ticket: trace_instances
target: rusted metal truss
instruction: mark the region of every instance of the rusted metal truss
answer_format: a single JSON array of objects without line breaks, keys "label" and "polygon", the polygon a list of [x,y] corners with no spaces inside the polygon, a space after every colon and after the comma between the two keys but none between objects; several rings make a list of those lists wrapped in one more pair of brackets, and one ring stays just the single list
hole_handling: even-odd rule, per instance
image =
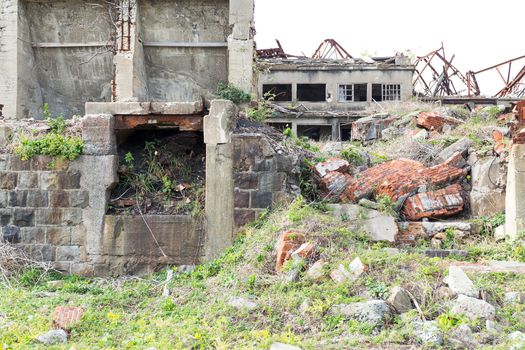
[{"label": "rusted metal truss", "polygon": [[315,52],[312,57],[314,59],[351,59],[353,58],[336,40],[332,39],[326,39],[320,44],[318,48]]},{"label": "rusted metal truss", "polygon": [[458,95],[467,90],[467,77],[458,70],[452,63],[456,55],[452,55],[449,60],[447,59],[443,43],[440,48],[431,52],[424,56],[417,57],[415,64],[415,72],[416,76],[413,82],[414,87],[416,91],[422,91],[424,95],[433,97],[438,96],[445,96]]},{"label": "rusted metal truss", "polygon": [[[473,96],[471,95],[479,96],[481,93],[479,85],[476,76],[479,74],[490,71],[496,71],[504,83],[504,87],[494,96],[499,97],[504,97],[508,96],[519,97],[525,97],[525,55],[523,56],[517,57],[500,63],[475,72],[471,71],[467,72],[468,90],[468,96]],[[517,62],[519,62],[524,64],[520,71],[512,78],[512,73],[513,63]]]},{"label": "rusted metal truss", "polygon": [[284,58],[285,60],[289,56],[285,53],[279,40],[275,39],[276,42],[278,46],[279,47],[275,48],[257,50],[257,57],[260,58],[266,59],[273,58]]}]

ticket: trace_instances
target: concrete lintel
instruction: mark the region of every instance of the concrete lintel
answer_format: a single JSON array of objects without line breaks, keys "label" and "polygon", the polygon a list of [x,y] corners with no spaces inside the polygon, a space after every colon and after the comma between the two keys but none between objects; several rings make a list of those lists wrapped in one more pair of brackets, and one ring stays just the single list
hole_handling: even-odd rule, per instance
[{"label": "concrete lintel", "polygon": [[168,41],[144,41],[143,44],[144,47],[170,47],[175,48],[179,47],[200,48],[224,48],[228,47],[228,42],[190,42]]},{"label": "concrete lintel", "polygon": [[71,48],[94,47],[111,47],[114,45],[113,44],[106,42],[96,42],[74,43],[61,43],[45,42],[35,43],[35,42],[31,44],[33,48]]},{"label": "concrete lintel", "polygon": [[86,103],[86,114],[101,114],[124,115],[147,115],[151,114],[168,115],[204,115],[204,105],[203,101],[195,101],[193,102],[90,102]]}]

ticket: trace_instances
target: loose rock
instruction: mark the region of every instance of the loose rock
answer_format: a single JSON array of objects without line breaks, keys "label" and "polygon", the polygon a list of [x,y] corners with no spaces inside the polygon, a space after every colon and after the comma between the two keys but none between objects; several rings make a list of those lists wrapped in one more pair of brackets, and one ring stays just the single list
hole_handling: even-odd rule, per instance
[{"label": "loose rock", "polygon": [[362,322],[368,323],[380,327],[384,325],[391,317],[391,310],[389,306],[385,301],[379,300],[373,300],[371,301],[348,304],[342,304],[334,306],[332,310],[334,313]]},{"label": "loose rock", "polygon": [[36,336],[36,340],[43,344],[48,346],[67,342],[68,338],[67,332],[61,329],[60,329],[58,330],[52,330],[44,334],[37,337]]},{"label": "loose rock", "polygon": [[232,297],[229,301],[228,303],[229,305],[238,309],[245,309],[252,310],[256,308],[257,308],[258,304],[256,302],[240,297]]},{"label": "loose rock", "polygon": [[430,346],[441,346],[443,343],[443,334],[439,329],[435,321],[421,321],[419,320],[414,322],[415,334],[419,342],[425,345]]},{"label": "loose rock", "polygon": [[447,277],[445,277],[444,281],[455,294],[461,294],[472,297],[479,297],[479,290],[475,287],[473,283],[460,267],[454,266],[449,266],[449,273]]},{"label": "loose rock", "polygon": [[306,273],[306,277],[311,279],[315,281],[318,281],[324,277],[324,273],[323,271],[325,264],[324,260],[319,260],[313,264],[307,271]]},{"label": "loose rock", "polygon": [[396,286],[392,290],[390,297],[389,296],[388,301],[394,308],[398,313],[402,313],[407,312],[414,308],[412,301],[408,292],[403,288]]},{"label": "loose rock", "polygon": [[462,348],[473,349],[475,348],[475,343],[473,339],[473,334],[471,329],[467,324],[462,324],[452,329],[447,339],[452,345],[458,348]]},{"label": "loose rock", "polygon": [[283,343],[275,342],[271,345],[270,350],[301,350],[301,348]]},{"label": "loose rock", "polygon": [[487,319],[492,320],[495,316],[495,308],[490,304],[482,300],[477,299],[460,294],[454,303],[452,308],[451,313],[459,315],[464,315],[471,319]]}]

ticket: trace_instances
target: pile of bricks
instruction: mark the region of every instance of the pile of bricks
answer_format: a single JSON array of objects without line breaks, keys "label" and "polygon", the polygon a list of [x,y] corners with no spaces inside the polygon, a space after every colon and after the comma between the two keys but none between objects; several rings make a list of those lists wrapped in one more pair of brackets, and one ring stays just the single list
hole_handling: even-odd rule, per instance
[{"label": "pile of bricks", "polygon": [[418,126],[430,131],[438,131],[442,130],[445,125],[456,126],[464,122],[460,120],[452,117],[447,116],[443,116],[437,112],[421,112],[418,116],[416,122]]},{"label": "pile of bricks", "polygon": [[426,167],[420,162],[403,158],[384,163],[368,169],[353,177],[346,173],[348,167],[342,159],[331,159],[314,167],[314,173],[320,189],[324,197],[332,200],[357,203],[362,198],[372,198],[389,197],[393,202],[406,199],[403,212],[409,220],[419,220],[423,218],[450,216],[461,212],[465,205],[462,195],[462,187],[458,184],[467,174],[467,170],[458,166],[461,153],[456,153],[445,162],[431,167]]}]

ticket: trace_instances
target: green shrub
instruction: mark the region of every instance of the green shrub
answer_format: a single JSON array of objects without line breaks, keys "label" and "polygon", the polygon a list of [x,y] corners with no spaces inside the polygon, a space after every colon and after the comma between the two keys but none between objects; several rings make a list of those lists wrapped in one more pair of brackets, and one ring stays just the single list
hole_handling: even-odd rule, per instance
[{"label": "green shrub", "polygon": [[236,104],[239,104],[248,102],[251,100],[251,96],[240,89],[230,84],[220,83],[219,82],[217,90],[217,94],[220,98],[232,101]]},{"label": "green shrub", "polygon": [[357,166],[363,165],[365,162],[365,160],[359,149],[359,147],[352,145],[350,145],[350,146],[341,151],[340,156],[351,164]]},{"label": "green shrub", "polygon": [[48,104],[44,104],[44,116],[50,129],[48,133],[33,135],[19,135],[18,142],[12,151],[23,160],[28,160],[36,156],[41,155],[53,157],[66,160],[73,160],[79,157],[83,151],[84,143],[81,137],[74,135],[68,135],[65,133],[66,125],[63,115],[60,115],[54,118],[51,115]]}]

